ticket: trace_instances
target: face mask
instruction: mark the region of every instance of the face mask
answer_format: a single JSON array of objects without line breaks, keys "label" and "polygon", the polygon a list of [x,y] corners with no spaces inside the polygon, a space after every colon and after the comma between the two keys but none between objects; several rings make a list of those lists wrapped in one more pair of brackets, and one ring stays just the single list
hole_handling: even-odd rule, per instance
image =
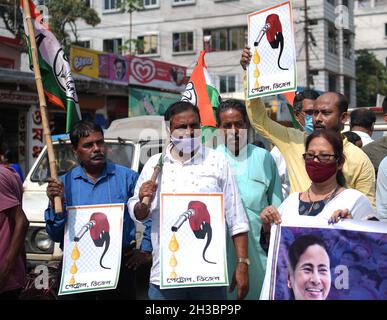
[{"label": "face mask", "polygon": [[306,160],[305,163],[306,170],[308,175],[313,182],[318,183],[324,182],[334,175],[337,171],[337,164],[336,162],[330,163],[323,163],[312,160]]},{"label": "face mask", "polygon": [[188,154],[195,150],[200,146],[201,142],[201,136],[195,137],[193,138],[189,137],[181,138],[176,138],[172,136],[171,137],[171,141],[172,143],[175,147],[177,151],[182,152],[186,154]]},{"label": "face mask", "polygon": [[309,115],[305,115],[305,125],[304,129],[308,134],[312,133],[314,128],[313,127],[313,116]]}]

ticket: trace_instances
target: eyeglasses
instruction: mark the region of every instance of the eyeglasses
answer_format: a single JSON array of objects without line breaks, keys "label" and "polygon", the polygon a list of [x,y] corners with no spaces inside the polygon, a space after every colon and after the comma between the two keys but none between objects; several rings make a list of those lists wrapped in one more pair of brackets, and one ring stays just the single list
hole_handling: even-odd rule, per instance
[{"label": "eyeglasses", "polygon": [[316,155],[309,153],[304,153],[303,156],[304,160],[313,160],[316,158],[321,162],[325,163],[329,162],[332,157],[336,158],[337,160],[337,155],[335,154],[322,154]]}]

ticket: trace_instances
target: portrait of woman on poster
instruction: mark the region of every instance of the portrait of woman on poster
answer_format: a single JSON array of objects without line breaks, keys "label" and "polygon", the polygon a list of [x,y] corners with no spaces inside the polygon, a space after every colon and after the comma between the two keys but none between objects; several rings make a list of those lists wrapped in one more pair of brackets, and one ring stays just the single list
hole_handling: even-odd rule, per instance
[{"label": "portrait of woman on poster", "polygon": [[314,235],[302,235],[295,240],[290,246],[288,250],[288,278],[287,285],[290,291],[290,300],[326,300],[330,290],[331,286],[330,258],[325,244],[322,239]]}]

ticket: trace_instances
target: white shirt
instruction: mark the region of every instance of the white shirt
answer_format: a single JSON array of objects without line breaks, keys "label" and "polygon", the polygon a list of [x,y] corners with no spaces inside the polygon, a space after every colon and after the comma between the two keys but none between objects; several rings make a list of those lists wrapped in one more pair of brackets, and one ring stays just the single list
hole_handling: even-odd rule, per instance
[{"label": "white shirt", "polygon": [[[343,209],[348,209],[350,214],[352,215],[353,219],[360,220],[365,219],[369,216],[375,215],[375,212],[370,202],[366,196],[358,190],[352,189],[346,189],[338,194],[325,205],[323,209],[316,217],[317,218],[324,219],[328,221],[336,210]],[[283,218],[287,218],[290,215],[298,214],[299,202],[299,192],[291,193],[288,198],[284,200],[284,201],[278,209],[279,212]]]},{"label": "white shirt", "polygon": [[[160,193],[224,193],[224,199],[225,217],[230,236],[242,233],[249,232],[249,227],[248,220],[241,201],[238,188],[226,159],[220,152],[202,146],[196,154],[190,159],[183,163],[173,158],[170,152],[172,145],[170,144],[166,150],[163,167],[157,181],[158,186],[156,195],[151,204],[149,218],[152,218],[151,238],[153,250],[152,254],[153,258],[150,278],[150,282],[156,285],[160,285],[160,249],[159,245],[160,241]],[[140,222],[134,215],[134,206],[139,200],[139,190],[142,184],[151,179],[155,167],[160,157],[160,153],[151,157],[145,165],[140,175],[135,188],[134,195],[128,202],[129,213],[134,220]]]},{"label": "white shirt", "polygon": [[281,181],[282,189],[283,199],[286,199],[288,197],[290,189],[290,180],[289,182],[288,172],[285,160],[281,152],[279,151],[278,147],[274,146],[270,152],[277,166],[278,171]]},{"label": "white shirt", "polygon": [[361,131],[351,131],[359,135],[362,141],[362,145],[363,147],[368,144],[374,141],[369,135],[369,134],[366,133]]}]

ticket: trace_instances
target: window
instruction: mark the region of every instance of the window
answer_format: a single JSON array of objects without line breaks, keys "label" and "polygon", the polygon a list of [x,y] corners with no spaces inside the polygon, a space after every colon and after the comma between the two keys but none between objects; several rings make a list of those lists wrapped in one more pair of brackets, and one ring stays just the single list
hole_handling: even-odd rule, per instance
[{"label": "window", "polygon": [[334,6],[335,4],[335,0],[328,0],[326,1]]},{"label": "window", "polygon": [[219,85],[220,93],[230,92],[234,92],[236,91],[235,80],[235,76],[233,75],[229,75],[227,76],[220,76],[219,79]]},{"label": "window", "polygon": [[387,23],[385,23],[385,35],[387,38]]},{"label": "window", "polygon": [[344,32],[343,35],[343,51],[344,57],[348,59],[352,59],[352,45],[351,34],[347,32]]},{"label": "window", "polygon": [[193,4],[195,4],[195,0],[172,0],[172,4],[173,6],[178,5]]},{"label": "window", "polygon": [[158,54],[158,35],[143,35],[145,36],[141,36],[137,37],[137,50],[138,54]]},{"label": "window", "polygon": [[121,0],[104,0],[104,10],[107,11],[112,10],[116,10],[120,9],[121,5]]},{"label": "window", "polygon": [[329,91],[336,91],[336,76],[333,74],[329,74],[328,77],[328,85]]},{"label": "window", "polygon": [[86,40],[84,41],[79,41],[74,43],[75,45],[85,48],[90,48],[90,40]]},{"label": "window", "polygon": [[244,48],[245,44],[246,33],[247,31],[246,27],[236,27],[232,28],[227,28],[211,30],[204,30],[204,37],[203,39],[204,43],[204,47],[208,51],[223,51],[240,50]]},{"label": "window", "polygon": [[143,0],[143,6],[145,9],[158,8],[159,6],[159,0]]},{"label": "window", "polygon": [[103,51],[112,53],[121,54],[122,39],[118,38],[116,39],[109,39],[103,40]]},{"label": "window", "polygon": [[334,25],[330,23],[328,26],[328,52],[335,54],[337,54],[337,33]]},{"label": "window", "polygon": [[173,33],[173,52],[177,53],[178,52],[186,52],[193,51],[193,32],[184,32],[180,33]]}]

